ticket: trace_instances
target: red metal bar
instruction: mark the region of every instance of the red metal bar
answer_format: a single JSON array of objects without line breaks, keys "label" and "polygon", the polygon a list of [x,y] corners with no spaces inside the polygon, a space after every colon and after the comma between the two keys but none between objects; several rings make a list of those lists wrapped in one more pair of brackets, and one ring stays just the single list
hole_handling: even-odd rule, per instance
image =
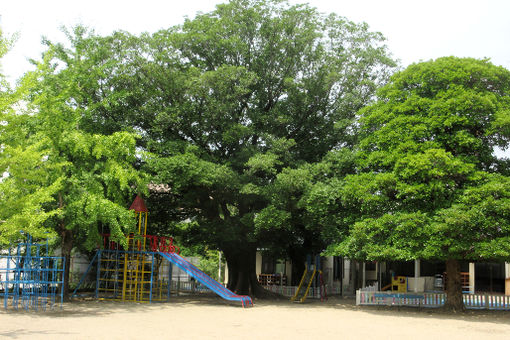
[{"label": "red metal bar", "polygon": [[[180,254],[180,248],[173,243],[173,239],[172,237],[152,235],[141,235],[138,237],[142,237],[146,239],[146,248],[154,252],[160,251],[164,252],[175,253]],[[117,250],[120,248],[118,243],[114,241],[110,240],[110,234],[102,234],[103,238],[103,245],[104,249],[111,250]],[[137,241],[136,245],[139,252],[141,249],[142,241]],[[128,236],[133,238],[133,235]]]}]

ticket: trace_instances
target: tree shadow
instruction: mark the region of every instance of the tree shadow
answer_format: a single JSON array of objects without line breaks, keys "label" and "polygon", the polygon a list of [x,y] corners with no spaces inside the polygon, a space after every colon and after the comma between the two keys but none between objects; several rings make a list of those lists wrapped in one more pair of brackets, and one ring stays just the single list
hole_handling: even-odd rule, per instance
[{"label": "tree shadow", "polygon": [[[283,310],[310,312],[310,311],[319,312],[323,310],[341,310],[356,313],[366,313],[379,316],[406,318],[417,318],[441,320],[458,320],[470,322],[480,322],[510,325],[510,311],[474,310],[456,313],[439,308],[418,308],[398,306],[356,306],[354,298],[347,298],[334,296],[323,302],[315,299],[308,299],[303,303],[293,303],[290,299],[262,300],[258,299],[254,300],[254,309],[268,307],[273,307]],[[249,312],[252,308],[243,308],[239,302],[227,301],[213,294],[190,294],[175,296],[171,296],[170,301],[166,302],[145,303],[104,301],[90,299],[76,300],[69,303],[64,303],[62,310],[58,307],[52,310],[42,311],[8,310],[0,309],[0,319],[2,314],[10,314],[29,315],[33,317],[69,318],[87,316],[107,316],[112,314],[124,312],[141,313],[162,310],[174,310],[184,309],[192,306],[205,307],[236,308]],[[5,334],[0,332],[0,336],[16,336],[17,331],[10,331]]]},{"label": "tree shadow", "polygon": [[255,306],[271,306],[284,309],[297,309],[308,310],[333,309],[363,313],[381,316],[433,319],[442,320],[460,320],[470,322],[485,322],[510,325],[510,311],[486,310],[466,310],[462,312],[454,312],[440,308],[409,307],[403,306],[357,306],[354,297],[346,297],[335,296],[329,297],[327,301],[322,302],[316,299],[308,299],[303,303],[296,303],[290,302],[290,298],[286,301],[280,301],[259,300],[254,301]]},{"label": "tree shadow", "polygon": [[45,335],[55,336],[60,335],[65,335],[72,339],[73,337],[78,335],[75,333],[63,331],[54,332],[54,331],[29,330],[25,329],[14,329],[16,330],[4,331],[0,331],[0,338],[7,338],[18,339],[16,338],[23,339],[29,337],[34,338],[38,336]]}]

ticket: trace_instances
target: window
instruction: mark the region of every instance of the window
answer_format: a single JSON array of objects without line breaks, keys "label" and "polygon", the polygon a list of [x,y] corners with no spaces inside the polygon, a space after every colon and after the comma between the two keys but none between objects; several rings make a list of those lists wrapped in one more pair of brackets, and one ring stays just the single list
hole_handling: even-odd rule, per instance
[{"label": "window", "polygon": [[265,255],[262,255],[262,264],[261,273],[266,274],[274,274],[276,269],[276,261],[273,257]]},{"label": "window", "polygon": [[342,257],[334,256],[333,259],[333,280],[341,280],[343,277],[342,273],[343,269],[343,259]]}]

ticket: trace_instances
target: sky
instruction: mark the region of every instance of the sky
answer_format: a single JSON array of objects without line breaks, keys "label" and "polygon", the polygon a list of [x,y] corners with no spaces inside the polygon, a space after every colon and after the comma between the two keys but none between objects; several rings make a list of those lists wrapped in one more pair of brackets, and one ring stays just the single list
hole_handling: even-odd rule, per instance
[{"label": "sky", "polygon": [[[453,55],[461,57],[490,58],[492,62],[510,69],[510,0],[430,0],[426,1],[402,0],[290,0],[291,3],[307,3],[324,13],[334,12],[354,22],[366,22],[371,30],[382,32],[387,39],[387,44],[394,57],[400,60],[403,67],[415,62]],[[11,34],[17,32],[19,36],[17,43],[11,51],[2,61],[2,71],[12,82],[30,68],[27,58],[38,58],[43,49],[40,42],[43,35],[54,41],[66,41],[59,28],[63,25],[70,26],[80,23],[93,28],[100,34],[108,34],[115,30],[123,30],[136,34],[146,31],[151,32],[182,23],[185,16],[192,18],[198,12],[208,12],[214,9],[216,4],[226,1],[218,0],[145,0],[141,1],[123,0],[89,0],[85,1],[67,0],[0,0],[0,26],[4,32]]]},{"label": "sky", "polygon": [[[366,22],[372,31],[379,31],[386,37],[388,46],[394,57],[399,60],[404,67],[412,63],[452,55],[461,57],[490,58],[493,63],[510,69],[510,0],[430,0],[426,1],[406,0],[289,0],[290,3],[307,3],[324,13],[334,12],[354,22]],[[123,30],[136,34],[143,32],[152,32],[182,23],[185,17],[193,18],[197,12],[208,12],[214,10],[215,5],[227,0],[145,0],[141,1],[123,0],[0,0],[0,26],[6,34],[18,33],[19,38],[10,52],[1,62],[1,71],[12,83],[30,68],[29,58],[38,59],[43,49],[40,38],[44,36],[53,41],[66,42],[60,27],[81,24],[94,28],[97,33],[106,35],[116,30]]]}]

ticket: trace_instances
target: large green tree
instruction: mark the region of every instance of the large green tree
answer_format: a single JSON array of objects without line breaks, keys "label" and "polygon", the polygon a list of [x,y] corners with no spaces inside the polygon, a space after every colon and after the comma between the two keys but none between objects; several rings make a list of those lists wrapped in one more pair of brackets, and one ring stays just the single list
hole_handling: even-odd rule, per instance
[{"label": "large green tree", "polygon": [[[475,261],[506,260],[510,257],[510,232],[508,160],[496,158],[494,147],[506,149],[509,145],[508,127],[510,112],[510,72],[502,67],[493,66],[489,61],[466,58],[445,57],[432,61],[414,64],[393,76],[390,83],[378,92],[378,102],[361,110],[360,124],[362,135],[357,155],[357,174],[349,175],[337,183],[336,200],[337,210],[350,211],[355,220],[347,240],[331,248],[336,252],[362,260],[398,260],[429,259],[446,261],[447,277],[448,307],[463,309],[460,281],[459,260]],[[324,211],[331,211],[331,205],[323,204]]]},{"label": "large green tree", "polygon": [[[27,187],[43,198],[37,206],[32,205],[29,196],[18,202],[17,209],[22,212],[29,209],[31,219],[39,218],[38,222],[58,235],[63,256],[69,264],[72,248],[78,245],[74,241],[80,240],[82,246],[89,249],[101,246],[100,231],[108,232],[121,243],[125,243],[124,235],[135,226],[134,216],[127,208],[137,190],[144,190],[141,177],[134,167],[137,157],[135,146],[137,137],[134,133],[121,131],[109,133],[106,127],[99,122],[93,127],[93,113],[97,106],[85,100],[79,100],[86,96],[82,91],[87,79],[85,65],[75,61],[83,59],[81,46],[75,46],[63,65],[63,46],[47,42],[48,46],[41,61],[37,63],[37,70],[27,75],[32,81],[24,106],[27,112],[17,111],[13,114],[16,120],[23,120],[23,124],[8,123],[5,128],[9,130],[18,127],[26,141],[20,145],[28,151],[35,152],[34,158],[38,162],[24,169],[24,163],[18,163],[19,158],[11,157],[6,160],[9,176],[5,182],[13,181],[22,185],[11,189],[30,193]],[[65,298],[68,296],[70,266],[66,265],[64,281]],[[20,148],[14,139],[5,143],[6,153]],[[11,224],[11,229],[23,227],[23,221],[18,219]],[[76,36],[84,32],[79,26],[75,32]]]},{"label": "large green tree", "polygon": [[283,252],[293,248],[305,252],[313,252],[305,246],[313,243],[313,235],[299,217],[304,211],[291,199],[285,204],[278,204],[278,196],[294,190],[300,191],[299,177],[306,173],[294,169],[319,160],[331,149],[352,146],[356,140],[355,113],[371,100],[377,87],[385,81],[394,63],[389,57],[380,34],[370,32],[366,24],[356,24],[336,15],[323,15],[306,5],[291,6],[285,1],[233,0],[216,8],[213,12],[198,15],[182,24],[147,37],[149,62],[141,68],[145,81],[142,86],[147,92],[143,113],[147,146],[156,156],[148,164],[158,182],[168,184],[181,209],[183,219],[190,218],[181,225],[186,241],[206,243],[224,252],[229,268],[229,287],[239,292],[257,295],[259,291],[255,275],[255,251],[259,248],[277,244],[274,240],[285,240]]}]

